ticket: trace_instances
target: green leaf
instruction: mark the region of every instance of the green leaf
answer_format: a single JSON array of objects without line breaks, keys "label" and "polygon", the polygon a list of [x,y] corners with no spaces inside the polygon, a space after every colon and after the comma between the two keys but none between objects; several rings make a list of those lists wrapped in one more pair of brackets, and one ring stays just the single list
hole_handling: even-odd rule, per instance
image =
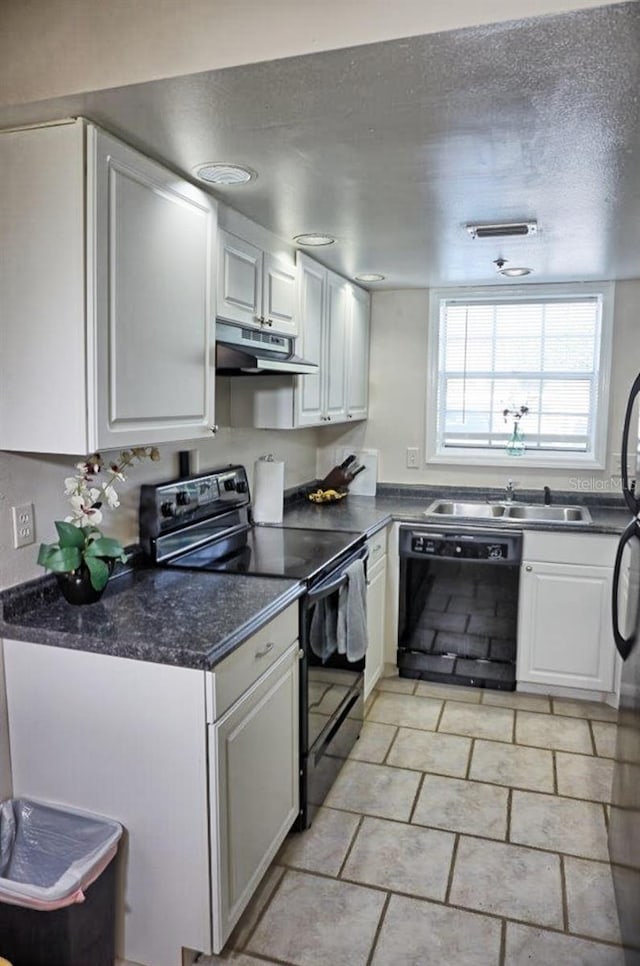
[{"label": "green leaf", "polygon": [[90,574],[90,578],[91,584],[96,591],[102,590],[107,583],[110,575],[110,568],[104,561],[96,557],[86,556],[85,562]]},{"label": "green leaf", "polygon": [[126,556],[122,544],[113,538],[101,537],[90,543],[85,552],[85,559],[92,557],[105,557],[116,558],[122,560],[126,560]]},{"label": "green leaf", "polygon": [[47,569],[56,572],[70,572],[75,570],[81,565],[82,557],[79,547],[65,547],[53,545],[47,545],[41,544],[38,556],[38,563]]},{"label": "green leaf", "polygon": [[83,548],[85,544],[85,535],[82,528],[79,528],[72,524],[64,521],[56,521],[55,526],[58,532],[60,547],[72,547]]}]

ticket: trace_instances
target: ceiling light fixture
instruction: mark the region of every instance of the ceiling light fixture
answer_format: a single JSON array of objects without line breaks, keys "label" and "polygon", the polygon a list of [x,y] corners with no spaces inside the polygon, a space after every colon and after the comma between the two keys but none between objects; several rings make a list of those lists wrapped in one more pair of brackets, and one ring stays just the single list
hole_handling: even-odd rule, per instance
[{"label": "ceiling light fixture", "polygon": [[238,164],[210,162],[196,166],[193,170],[196,177],[200,180],[214,185],[233,186],[246,184],[256,179],[258,175],[254,170]]},{"label": "ceiling light fixture", "polygon": [[525,267],[515,267],[507,268],[503,267],[507,264],[507,259],[499,258],[493,261],[497,268],[497,272],[506,277],[522,277],[531,274],[532,269]]},{"label": "ceiling light fixture", "polygon": [[376,282],[384,280],[385,276],[381,274],[377,273],[365,273],[354,276],[354,281],[367,282]]},{"label": "ceiling light fixture", "polygon": [[531,221],[508,223],[471,223],[465,225],[465,229],[473,239],[524,236],[535,234],[537,231],[537,221]]},{"label": "ceiling light fixture", "polygon": [[335,243],[336,239],[330,235],[319,233],[304,233],[294,237],[293,240],[297,245],[304,246],[317,247],[329,245]]}]

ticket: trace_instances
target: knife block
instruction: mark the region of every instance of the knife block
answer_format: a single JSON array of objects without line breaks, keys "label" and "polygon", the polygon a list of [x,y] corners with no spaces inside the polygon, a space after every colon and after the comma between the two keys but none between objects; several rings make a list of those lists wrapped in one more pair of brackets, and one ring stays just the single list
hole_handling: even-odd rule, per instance
[{"label": "knife block", "polygon": [[323,489],[335,489],[346,488],[351,482],[353,478],[352,474],[336,465],[318,485]]}]

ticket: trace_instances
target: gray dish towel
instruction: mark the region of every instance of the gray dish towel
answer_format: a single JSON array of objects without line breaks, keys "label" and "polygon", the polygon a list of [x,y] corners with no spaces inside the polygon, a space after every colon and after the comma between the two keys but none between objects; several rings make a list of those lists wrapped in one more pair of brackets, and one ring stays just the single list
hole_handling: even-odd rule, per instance
[{"label": "gray dish towel", "polygon": [[319,600],[316,604],[311,618],[309,634],[309,642],[312,652],[320,659],[324,661],[334,653],[337,649],[338,602],[334,593],[330,596]]},{"label": "gray dish towel", "polygon": [[337,648],[339,653],[346,655],[348,661],[353,662],[362,660],[365,656],[368,644],[366,610],[366,580],[363,560],[357,560],[346,569],[347,583],[341,589],[338,603],[337,624]]}]

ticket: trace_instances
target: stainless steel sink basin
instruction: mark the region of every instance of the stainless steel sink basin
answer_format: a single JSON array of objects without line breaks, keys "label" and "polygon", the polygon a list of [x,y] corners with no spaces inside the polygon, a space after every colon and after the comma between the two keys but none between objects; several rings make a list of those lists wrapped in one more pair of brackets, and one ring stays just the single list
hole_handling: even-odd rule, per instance
[{"label": "stainless steel sink basin", "polygon": [[476,502],[458,502],[435,500],[425,512],[428,515],[434,515],[489,518],[487,519],[503,517],[506,508],[502,505],[491,504]]},{"label": "stainless steel sink basin", "polygon": [[586,507],[574,506],[560,506],[519,505],[515,504],[508,507],[505,512],[505,517],[509,519],[567,523],[591,523],[591,515]]},{"label": "stainless steel sink basin", "polygon": [[454,517],[494,520],[499,519],[509,522],[525,521],[563,523],[591,523],[591,516],[587,508],[578,506],[524,504],[514,503],[491,504],[484,502],[464,502],[436,500],[425,511],[425,516]]}]

